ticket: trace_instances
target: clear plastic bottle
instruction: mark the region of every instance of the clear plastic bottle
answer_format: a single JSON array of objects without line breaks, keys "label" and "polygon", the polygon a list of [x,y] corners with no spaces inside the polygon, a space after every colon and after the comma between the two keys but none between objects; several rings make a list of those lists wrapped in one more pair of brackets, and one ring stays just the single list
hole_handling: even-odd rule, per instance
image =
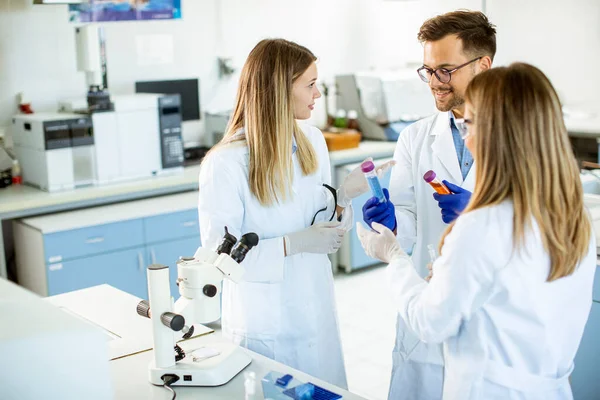
[{"label": "clear plastic bottle", "polygon": [[358,116],[358,114],[356,110],[350,110],[347,115],[348,121],[348,129],[359,131]]},{"label": "clear plastic bottle", "polygon": [[20,165],[17,159],[13,159],[13,163],[11,171],[12,177],[12,183],[16,185],[18,184],[22,184],[22,180],[21,171]]},{"label": "clear plastic bottle", "polygon": [[245,395],[244,400],[257,400],[258,396],[256,388],[256,377],[255,372],[251,371],[249,372],[245,372],[244,377],[245,375],[244,385],[245,391]]},{"label": "clear plastic bottle", "polygon": [[373,196],[377,198],[380,203],[386,202],[386,199],[380,184],[379,180],[375,171],[375,167],[373,161],[364,161],[361,165],[361,169],[364,174],[371,189]]},{"label": "clear plastic bottle", "polygon": [[443,195],[447,194],[451,194],[451,192],[440,180],[436,178],[436,175],[434,171],[430,170],[424,174],[423,179],[432,186],[433,189],[438,193]]},{"label": "clear plastic bottle", "polygon": [[430,258],[430,262],[433,264],[437,258],[437,253],[433,244],[429,244],[427,247]]}]

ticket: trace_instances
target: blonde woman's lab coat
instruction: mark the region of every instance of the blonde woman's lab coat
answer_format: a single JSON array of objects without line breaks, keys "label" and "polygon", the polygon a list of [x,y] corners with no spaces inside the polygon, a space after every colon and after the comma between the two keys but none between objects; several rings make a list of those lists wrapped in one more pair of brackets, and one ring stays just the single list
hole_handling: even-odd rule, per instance
[{"label": "blonde woman's lab coat", "polygon": [[319,167],[315,175],[303,176],[296,154],[290,148],[290,155],[293,159],[294,175],[292,187],[293,199],[267,207],[260,204],[250,191],[248,180],[248,148],[244,142],[231,144],[210,154],[202,164],[199,182],[199,216],[202,242],[205,247],[216,248],[222,239],[225,225],[238,240],[243,233],[254,232],[260,237],[259,244],[250,251],[241,265],[246,269],[241,284],[224,280],[222,298],[222,328],[224,335],[240,345],[258,353],[343,388],[347,386],[338,325],[331,265],[327,254],[302,253],[284,257],[283,235],[310,227],[314,215],[323,207],[328,207],[327,211],[319,213],[315,222],[327,221],[335,207],[332,195],[322,184],[330,184],[331,176],[328,152],[322,133],[314,127],[302,126],[303,130],[313,145],[318,157]]},{"label": "blonde woman's lab coat", "polygon": [[[427,245],[432,243],[436,249],[441,237],[447,226],[442,220],[440,208],[434,199],[432,187],[423,180],[423,175],[429,170],[434,170],[440,180],[445,179],[471,191],[474,187],[476,166],[472,166],[464,181],[462,176],[453,140],[448,112],[441,112],[412,124],[401,133],[395,150],[394,159],[397,163],[393,169],[390,181],[390,198],[395,206],[397,222],[397,236],[400,243],[408,253],[412,250],[412,260],[419,275],[425,278],[428,274],[427,265],[430,261]],[[389,396],[389,400],[440,400],[443,378],[443,361],[441,345],[422,343],[406,325],[403,319],[398,316],[396,342],[393,354],[393,365]]]},{"label": "blonde woman's lab coat", "polygon": [[592,304],[592,290],[596,261],[596,241],[592,234],[587,253],[573,274],[547,283],[551,260],[543,247],[537,224],[526,232],[526,244],[521,252],[513,250],[513,208],[511,200],[499,204],[464,214],[459,217],[452,231],[446,238],[441,257],[433,263],[433,278],[427,284],[413,267],[408,257],[392,262],[387,271],[399,314],[422,340],[432,344],[443,344],[445,364],[443,392],[443,400],[502,400],[511,399],[534,400],[573,399],[568,379]]}]

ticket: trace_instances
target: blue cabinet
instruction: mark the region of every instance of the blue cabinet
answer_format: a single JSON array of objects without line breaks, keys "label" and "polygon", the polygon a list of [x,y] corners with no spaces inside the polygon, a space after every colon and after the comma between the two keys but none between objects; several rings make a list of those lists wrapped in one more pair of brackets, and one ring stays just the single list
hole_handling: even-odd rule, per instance
[{"label": "blue cabinet", "polygon": [[579,349],[574,361],[575,368],[571,376],[571,383],[574,400],[591,400],[600,398],[600,360],[600,302],[593,302],[590,315],[587,323]]},{"label": "blue cabinet", "polygon": [[143,219],[130,220],[106,224],[102,224],[75,229],[44,234],[44,249],[47,263],[89,256],[127,248],[139,247],[144,245],[143,224]]},{"label": "blue cabinet", "polygon": [[176,262],[181,257],[192,257],[200,245],[199,237],[190,237],[169,242],[152,244],[147,246],[147,250],[148,258],[152,264],[157,263],[165,265],[169,267],[171,294],[175,299],[179,298],[179,292],[177,284],[176,286],[177,270]]},{"label": "blue cabinet", "polygon": [[19,284],[43,296],[53,295],[106,283],[142,298],[148,298],[146,267],[154,262],[170,266],[170,280],[173,295],[178,298],[176,262],[180,256],[193,256],[200,243],[197,208],[197,192],[186,193],[61,213],[15,221],[13,226],[17,261],[17,276]]},{"label": "blue cabinet", "polygon": [[102,284],[108,284],[141,298],[147,298],[146,267],[148,263],[144,246],[133,249],[113,252],[59,263],[49,264],[47,273],[48,281],[48,292],[49,296]]}]

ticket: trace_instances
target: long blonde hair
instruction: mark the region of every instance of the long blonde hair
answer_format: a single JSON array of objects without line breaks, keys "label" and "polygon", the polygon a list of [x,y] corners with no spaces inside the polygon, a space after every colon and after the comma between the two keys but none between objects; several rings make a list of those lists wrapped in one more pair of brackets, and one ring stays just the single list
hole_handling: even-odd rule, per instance
[{"label": "long blonde hair", "polygon": [[[511,199],[514,206],[513,229],[513,247],[518,250],[524,246],[525,232],[531,226],[532,216],[539,226],[544,247],[550,256],[551,266],[548,282],[570,275],[588,251],[591,232],[591,226],[583,201],[583,192],[577,165],[568,137],[558,96],[547,77],[538,68],[522,63],[515,63],[507,67],[493,68],[474,77],[466,91],[466,100],[472,107],[474,124],[476,128],[474,156],[476,160],[476,187],[465,213]],[[451,224],[441,240],[452,230]]]},{"label": "long blonde hair", "polygon": [[[211,151],[229,143],[246,140],[249,150],[249,182],[250,190],[263,206],[287,200],[291,194],[291,185],[293,178],[292,151],[293,137],[295,137],[297,149],[296,154],[304,175],[312,174],[318,169],[318,161],[314,148],[295,121],[293,111],[292,84],[317,60],[311,51],[300,45],[283,39],[266,39],[259,42],[250,53],[242,70],[234,110],[223,139]],[[238,134],[241,129],[245,130],[245,135]]]}]

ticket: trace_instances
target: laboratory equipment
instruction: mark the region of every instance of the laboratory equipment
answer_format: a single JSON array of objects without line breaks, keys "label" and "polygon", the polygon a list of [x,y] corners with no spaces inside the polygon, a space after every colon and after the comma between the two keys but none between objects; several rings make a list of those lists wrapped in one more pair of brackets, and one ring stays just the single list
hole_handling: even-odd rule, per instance
[{"label": "laboratory equipment", "polygon": [[91,119],[96,140],[94,154],[97,165],[96,184],[110,183],[116,181],[140,178],[166,173],[183,172],[183,144],[181,126],[182,111],[180,94],[144,94],[117,96],[111,100],[108,91],[105,42],[103,28],[95,25],[86,25],[75,28],[77,63],[78,70],[85,72],[88,89],[87,98],[66,99],[59,103],[59,109],[63,112],[83,113]]},{"label": "laboratory equipment", "polygon": [[302,400],[335,400],[343,398],[339,394],[332,392],[311,382],[307,383],[300,381],[291,375],[287,374],[282,376],[279,372],[269,372],[262,380],[262,386],[265,399],[280,400],[289,400],[293,399]]},{"label": "laboratory equipment", "polygon": [[199,87],[199,79],[183,79],[160,81],[141,81],[135,83],[135,89],[136,93],[174,94],[179,94],[181,98],[181,121],[182,137],[186,148],[197,145],[201,136],[202,129]]},{"label": "laboratory equipment", "polygon": [[92,122],[95,141],[95,155],[97,174],[96,184],[100,185],[113,182],[183,172],[183,145],[181,129],[181,104],[179,95],[143,94],[113,96],[114,111],[89,112],[86,101],[81,98],[60,101],[59,107],[62,112],[83,112]]},{"label": "laboratory equipment", "polygon": [[169,285],[169,267],[158,264],[151,264],[147,270],[149,301],[143,300],[137,306],[138,315],[152,319],[154,348],[154,358],[149,367],[149,381],[156,385],[163,385],[169,380],[173,385],[194,386],[219,386],[228,382],[251,362],[251,358],[238,346],[231,343],[220,343],[205,351],[212,350],[211,357],[199,357],[200,361],[196,361],[175,344],[175,332],[182,332],[185,339],[193,334],[192,322],[209,323],[220,318],[221,299],[219,295],[222,281],[226,278],[236,282],[240,282],[245,270],[240,264],[251,249],[258,244],[258,236],[253,233],[247,233],[233,246],[237,239],[226,231],[223,241],[216,251],[200,247],[192,258],[182,258],[177,262],[179,291],[181,296],[173,305]]},{"label": "laboratory equipment", "polygon": [[443,195],[447,194],[451,194],[450,190],[437,178],[435,172],[431,170],[429,170],[424,174],[423,178],[425,182],[429,183],[436,192]]},{"label": "laboratory equipment", "polygon": [[427,246],[430,259],[430,263],[434,263],[437,258],[437,254],[435,248],[433,244],[430,244]]},{"label": "laboratory equipment", "polygon": [[19,165],[18,159],[13,159],[12,164],[11,172],[12,178],[12,184],[13,184],[17,185],[22,184],[22,180],[20,164]]},{"label": "laboratory equipment", "polygon": [[360,72],[349,75],[336,76],[337,107],[348,110],[356,110],[358,114],[358,124],[364,138],[371,139],[396,141],[401,131],[413,122],[436,112],[435,105],[428,87],[419,80],[412,68],[405,68],[394,71]]},{"label": "laboratory equipment", "polygon": [[433,273],[432,268],[433,264],[437,258],[437,253],[433,245],[429,244],[427,247],[430,259],[430,263],[427,266],[429,271],[428,276],[424,279],[428,282],[429,282],[433,275]]},{"label": "laboratory equipment", "polygon": [[220,111],[216,112],[205,112],[205,134],[208,141],[208,145],[213,145],[219,142],[223,137],[226,131],[231,115],[232,111]]},{"label": "laboratory equipment", "polygon": [[292,375],[288,374],[285,375],[279,378],[278,377],[276,381],[277,385],[278,385],[282,387],[286,387],[290,381],[293,377]]},{"label": "laboratory equipment", "polygon": [[78,71],[85,72],[88,87],[87,102],[87,108],[94,111],[111,110],[113,106],[108,91],[107,66],[104,29],[101,26],[89,24],[75,28],[77,67]]},{"label": "laboratory equipment", "polygon": [[378,199],[380,203],[386,202],[386,198],[381,187],[379,180],[375,171],[375,167],[373,161],[366,161],[361,164],[361,169],[364,174],[371,189],[372,195]]},{"label": "laboratory equipment", "polygon": [[15,115],[12,120],[12,134],[16,156],[21,165],[23,182],[50,192],[69,189],[94,183],[96,176],[95,151],[95,141],[90,117],[76,114],[46,113]]},{"label": "laboratory equipment", "polygon": [[255,372],[251,371],[249,372],[245,372],[245,376],[244,387],[245,395],[244,400],[258,400],[256,386],[257,385]]},{"label": "laboratory equipment", "polygon": [[135,93],[173,94],[179,94],[181,98],[181,113],[182,121],[191,121],[201,119],[201,112],[199,98],[199,79],[181,79],[179,80],[153,81],[141,81],[135,82]]},{"label": "laboratory equipment", "polygon": [[341,399],[342,396],[327,390],[321,387],[309,382],[286,390],[282,393],[295,400],[334,400]]}]

